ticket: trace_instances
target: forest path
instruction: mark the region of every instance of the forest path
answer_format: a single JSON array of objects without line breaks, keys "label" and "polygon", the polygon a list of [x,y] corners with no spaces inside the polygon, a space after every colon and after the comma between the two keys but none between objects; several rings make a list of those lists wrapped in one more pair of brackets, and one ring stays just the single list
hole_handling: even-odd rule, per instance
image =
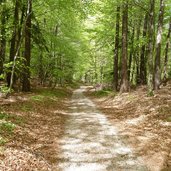
[{"label": "forest path", "polygon": [[133,153],[133,151],[122,142],[122,138],[118,134],[117,128],[110,124],[106,117],[96,109],[96,107],[92,101],[86,97],[85,97],[83,93],[86,89],[86,87],[82,87],[74,92],[72,99],[70,118],[68,120],[66,124],[65,134],[64,135],[60,142],[62,153],[59,157],[60,157],[60,162],[59,166],[61,170],[66,171],[120,171],[146,171],[147,169],[142,165],[140,161]]}]

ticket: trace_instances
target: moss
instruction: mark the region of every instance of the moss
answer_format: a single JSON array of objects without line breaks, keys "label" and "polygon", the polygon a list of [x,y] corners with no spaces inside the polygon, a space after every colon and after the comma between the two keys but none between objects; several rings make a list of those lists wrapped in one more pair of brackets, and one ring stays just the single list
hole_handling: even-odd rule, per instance
[{"label": "moss", "polygon": [[4,134],[8,133],[6,134],[11,134],[16,126],[14,126],[16,125],[10,122],[3,122],[1,123],[0,124],[0,133],[6,133]]},{"label": "moss", "polygon": [[4,146],[7,142],[8,141],[4,138],[0,136],[0,146]]},{"label": "moss", "polygon": [[171,122],[171,116],[169,116],[166,120],[167,122]]},{"label": "moss", "polygon": [[110,95],[111,95],[112,91],[102,90],[98,91],[96,91],[92,93],[93,96],[98,97],[104,97]]}]

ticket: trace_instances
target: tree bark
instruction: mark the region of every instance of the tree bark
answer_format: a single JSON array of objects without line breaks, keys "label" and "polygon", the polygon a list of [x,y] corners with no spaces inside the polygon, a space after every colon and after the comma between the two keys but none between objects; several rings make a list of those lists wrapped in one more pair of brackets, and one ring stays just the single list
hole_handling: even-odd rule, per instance
[{"label": "tree bark", "polygon": [[167,82],[168,72],[167,74],[168,70],[167,72],[168,58],[168,54],[170,43],[171,28],[171,16],[170,18],[169,28],[168,31],[167,38],[165,50],[165,54],[164,67],[164,72],[163,83],[165,86]]},{"label": "tree bark", "polygon": [[131,70],[133,73],[132,68],[132,64],[134,52],[134,39],[135,33],[135,29],[134,26],[132,30],[131,43],[131,47],[129,57],[129,63],[128,68],[129,66],[128,71],[128,80],[131,81]]},{"label": "tree bark", "polygon": [[[14,60],[14,59],[16,52],[16,48],[17,34],[17,30],[19,22],[18,19],[19,21],[19,16],[18,12],[19,14],[19,8],[18,10],[19,5],[19,1],[17,0],[15,2],[14,20],[13,22],[14,28],[11,41],[10,44],[11,44],[10,47],[11,45],[10,49],[10,53],[9,62],[13,62]],[[12,68],[10,68],[10,72],[8,73],[7,74],[7,83],[8,87],[10,86],[11,76],[11,72]],[[15,79],[14,77],[14,81],[15,83]]]},{"label": "tree bark", "polygon": [[25,49],[24,56],[25,60],[24,62],[25,66],[23,74],[22,91],[26,92],[30,91],[30,66],[31,50],[31,24],[32,4],[32,0],[28,0],[27,16],[26,20],[25,31]]},{"label": "tree bark", "polygon": [[121,94],[123,92],[128,92],[129,90],[128,72],[127,62],[128,50],[127,40],[128,34],[128,1],[126,1],[123,6],[122,24],[122,61],[121,78],[121,86],[120,90]]},{"label": "tree bark", "polygon": [[[6,5],[5,3],[2,10],[1,25],[1,34],[2,36],[0,42],[0,75],[3,74],[3,67],[5,59],[6,47],[6,32],[5,28],[6,22]],[[6,1],[3,2],[6,3]]]},{"label": "tree bark", "polygon": [[150,0],[150,5],[149,20],[149,28],[148,35],[149,39],[148,46],[148,94],[149,96],[153,95],[153,58],[154,46],[153,48],[154,42],[153,44],[154,40],[154,14],[155,4],[155,0]]},{"label": "tree bark", "polygon": [[116,27],[115,42],[114,57],[114,69],[113,67],[114,71],[113,69],[114,73],[113,82],[113,87],[116,92],[118,89],[118,68],[119,70],[118,66],[118,62],[119,50],[119,39],[120,23],[120,8],[118,5],[117,9],[116,22]]},{"label": "tree bark", "polygon": [[[140,83],[140,43],[137,43],[136,50],[135,48],[135,53],[136,67],[136,85],[139,85]],[[142,21],[140,18],[137,29],[136,42],[140,42],[140,38],[141,30]]]},{"label": "tree bark", "polygon": [[[145,51],[146,53],[146,47],[145,43],[144,43],[141,48],[140,64],[140,84],[145,85],[147,82],[147,72],[146,63],[146,59],[145,54],[146,56]],[[143,38],[145,39],[147,35],[148,21],[148,12],[145,16],[144,21],[143,34]]]},{"label": "tree bark", "polygon": [[163,21],[164,11],[164,0],[160,0],[160,8],[158,20],[158,30],[157,34],[156,51],[155,60],[154,75],[154,89],[157,90],[158,90],[161,83],[161,67],[160,65],[161,61],[160,63],[161,59],[161,50],[162,34]]}]

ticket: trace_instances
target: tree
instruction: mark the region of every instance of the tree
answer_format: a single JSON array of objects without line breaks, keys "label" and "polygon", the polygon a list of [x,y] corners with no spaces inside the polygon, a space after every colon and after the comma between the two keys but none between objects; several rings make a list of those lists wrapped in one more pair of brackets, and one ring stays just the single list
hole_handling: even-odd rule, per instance
[{"label": "tree", "polygon": [[26,92],[30,91],[30,66],[31,50],[31,26],[32,10],[32,0],[28,0],[27,16],[26,20],[25,29],[25,44],[24,61],[24,68],[22,84],[22,91]]},{"label": "tree", "polygon": [[7,14],[6,7],[6,1],[4,0],[4,2],[3,0],[4,4],[2,8],[1,17],[1,33],[0,48],[0,75],[3,74],[3,65],[5,60],[6,46],[6,27],[5,29],[6,23],[6,12]]},{"label": "tree", "polygon": [[157,39],[155,40],[157,40],[156,45],[156,51],[155,60],[154,75],[154,89],[157,90],[158,90],[161,83],[161,63],[160,65],[161,61],[161,49],[162,33],[163,22],[164,12],[164,0],[160,0],[160,7],[158,21]]},{"label": "tree", "polygon": [[121,85],[120,92],[125,92],[129,91],[129,87],[128,74],[127,61],[128,51],[127,47],[128,48],[127,42],[128,40],[127,38],[128,34],[127,36],[128,30],[128,1],[126,1],[123,6],[122,23],[122,68],[121,75],[122,73],[121,78]]},{"label": "tree", "polygon": [[116,16],[116,29],[115,38],[115,42],[114,57],[114,74],[113,87],[116,92],[118,89],[118,65],[119,49],[119,39],[120,23],[120,6],[117,6],[117,10],[115,11],[117,11]]},{"label": "tree", "polygon": [[148,95],[153,95],[153,51],[154,47],[153,49],[154,35],[154,16],[155,4],[155,0],[150,0],[150,4],[149,19],[149,27],[148,25],[149,29],[148,34],[149,39],[148,46]]},{"label": "tree", "polygon": [[[14,60],[14,58],[16,53],[17,47],[16,49],[17,34],[19,22],[19,1],[17,0],[15,2],[14,16],[13,21],[13,30],[12,37],[10,43],[10,51],[9,58],[9,62],[13,62]],[[10,67],[10,69],[7,74],[7,83],[8,87],[10,86],[12,67]],[[15,81],[15,74],[14,76],[14,83]]]},{"label": "tree", "polygon": [[164,72],[163,81],[164,85],[166,85],[168,77],[168,73],[167,69],[168,63],[168,54],[170,42],[171,28],[171,16],[170,18],[169,27],[167,36],[166,41],[165,53],[164,66]]},{"label": "tree", "polygon": [[140,64],[140,82],[143,86],[144,85],[147,83],[147,75],[146,60],[146,49],[147,49],[145,41],[147,35],[148,23],[148,13],[146,13],[144,19],[143,33],[143,37],[144,41],[142,46],[141,49]]}]

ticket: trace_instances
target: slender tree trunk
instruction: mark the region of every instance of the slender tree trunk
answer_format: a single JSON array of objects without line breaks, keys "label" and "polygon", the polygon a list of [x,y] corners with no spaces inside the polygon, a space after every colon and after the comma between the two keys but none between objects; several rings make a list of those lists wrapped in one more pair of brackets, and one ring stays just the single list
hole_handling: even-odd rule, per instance
[{"label": "slender tree trunk", "polygon": [[120,90],[121,94],[123,92],[128,92],[129,90],[128,72],[127,62],[128,50],[127,40],[128,34],[128,1],[124,2],[123,10],[122,21],[122,70],[121,75],[122,73],[121,78],[121,86]]},{"label": "slender tree trunk", "polygon": [[155,4],[155,0],[150,0],[150,9],[149,24],[149,31],[148,35],[149,39],[148,48],[148,95],[151,95],[149,96],[153,95],[153,57],[154,47],[153,49],[154,42],[153,44],[154,38],[154,14]]},{"label": "slender tree trunk", "polygon": [[166,45],[165,49],[165,53],[164,68],[164,73],[163,82],[165,86],[167,82],[167,78],[168,74],[167,72],[168,58],[168,54],[170,43],[171,28],[171,18],[170,16],[169,30],[168,31]]},{"label": "slender tree trunk", "polygon": [[[19,16],[18,12],[19,14],[19,8],[18,10],[19,5],[19,1],[17,0],[15,2],[14,20],[13,24],[14,26],[14,28],[11,41],[10,54],[9,62],[13,62],[14,60],[14,59],[16,52],[16,46],[17,34],[17,30],[19,22],[18,19],[19,21]],[[10,86],[11,76],[11,72],[12,68],[11,68],[9,73],[7,75],[7,85]],[[14,77],[14,81],[15,83],[15,79]]]},{"label": "slender tree trunk", "polygon": [[161,83],[161,67],[160,65],[161,61],[160,63],[161,59],[161,50],[162,34],[163,21],[164,13],[164,0],[160,0],[160,8],[158,22],[158,28],[156,49],[155,61],[154,74],[154,89],[157,90],[158,90]]},{"label": "slender tree trunk", "polygon": [[[6,46],[6,35],[5,37],[6,33],[5,27],[6,23],[6,4],[3,6],[2,12],[1,15],[2,13],[1,22],[1,37],[2,35],[0,42],[0,75],[3,74],[3,65],[5,60]],[[6,2],[5,0],[4,3],[6,3]]]},{"label": "slender tree trunk", "polygon": [[118,68],[119,70],[118,66],[118,62],[119,50],[119,39],[120,23],[120,8],[118,5],[117,9],[116,22],[116,27],[115,42],[114,57],[114,73],[113,77],[114,75],[113,86],[114,90],[117,91],[118,89]]},{"label": "slender tree trunk", "polygon": [[31,16],[32,10],[32,0],[28,0],[27,16],[26,20],[25,31],[25,54],[24,52],[25,62],[24,60],[25,66],[23,76],[23,78],[22,91],[26,92],[30,91],[30,66],[31,50],[31,18],[32,14]]},{"label": "slender tree trunk", "polygon": [[134,52],[134,40],[135,32],[135,28],[133,27],[131,39],[131,47],[129,57],[129,64],[128,68],[129,66],[128,71],[128,80],[131,81],[131,78],[132,64]]},{"label": "slender tree trunk", "polygon": [[142,21],[140,18],[139,23],[137,28],[136,41],[137,43],[138,41],[135,51],[136,66],[136,85],[139,85],[140,83],[140,42],[139,44],[140,40],[141,29]]},{"label": "slender tree trunk", "polygon": [[[147,76],[146,63],[146,59],[145,54],[146,56],[145,51],[146,53],[146,47],[145,43],[144,43],[141,48],[141,52],[140,63],[140,84],[145,85],[147,82],[146,78]],[[148,18],[148,12],[145,16],[144,22],[143,33],[143,38],[146,38],[147,34]]]}]

